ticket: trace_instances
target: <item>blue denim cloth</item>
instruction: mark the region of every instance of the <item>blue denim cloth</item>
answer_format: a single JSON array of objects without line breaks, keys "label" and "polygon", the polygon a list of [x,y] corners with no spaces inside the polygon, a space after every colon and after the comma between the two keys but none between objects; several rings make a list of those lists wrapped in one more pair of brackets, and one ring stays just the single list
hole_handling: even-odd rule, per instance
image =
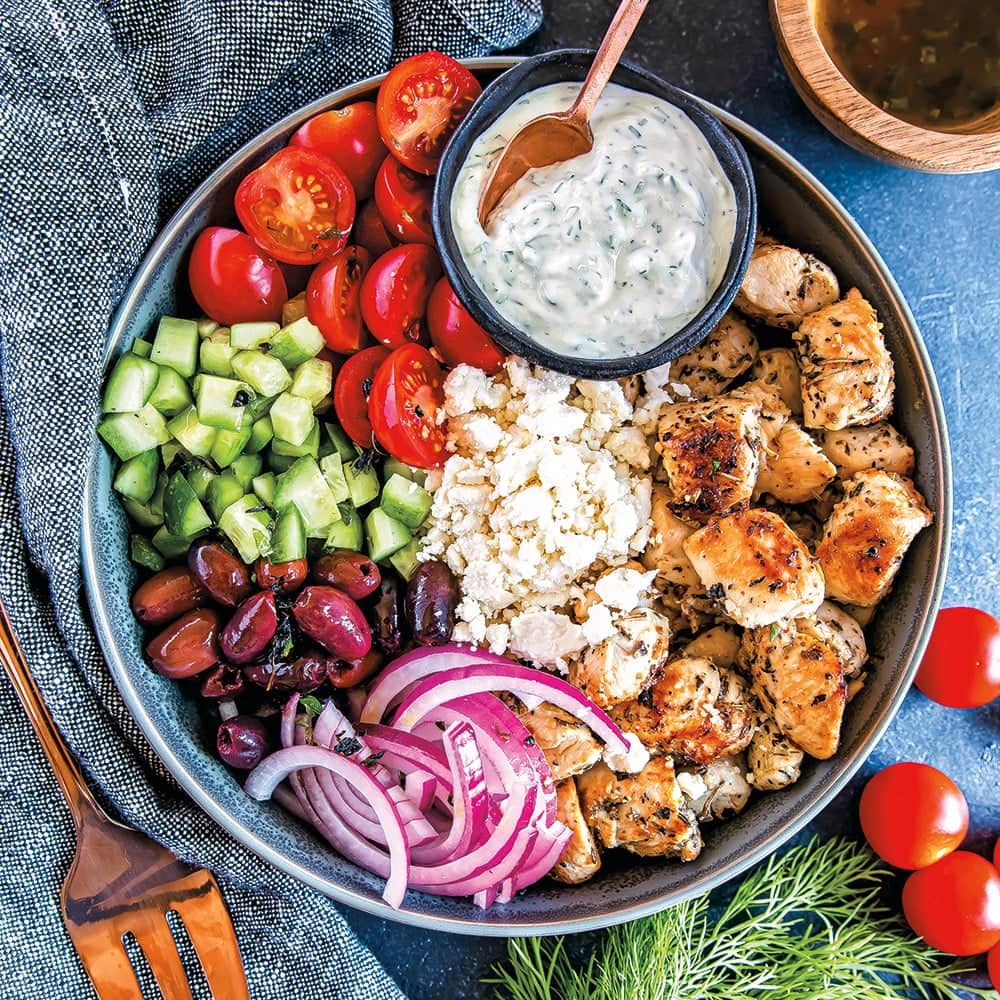
[{"label": "blue denim cloth", "polygon": [[[402,995],[328,900],[272,869],[231,839],[176,790],[125,709],[104,665],[85,614],[78,557],[82,494],[105,335],[111,313],[158,227],[195,184],[240,144],[286,113],[339,86],[383,70],[403,56],[431,47],[466,57],[516,45],[539,25],[539,0],[6,0],[0,10],[0,370],[4,408],[0,415],[0,588],[40,686],[61,730],[95,786],[114,810],[180,854],[217,872],[232,911],[254,998],[388,998]],[[73,849],[69,815],[9,684],[2,680],[0,693],[0,994],[20,1000],[50,1000],[94,996],[61,923],[57,895]]]}]

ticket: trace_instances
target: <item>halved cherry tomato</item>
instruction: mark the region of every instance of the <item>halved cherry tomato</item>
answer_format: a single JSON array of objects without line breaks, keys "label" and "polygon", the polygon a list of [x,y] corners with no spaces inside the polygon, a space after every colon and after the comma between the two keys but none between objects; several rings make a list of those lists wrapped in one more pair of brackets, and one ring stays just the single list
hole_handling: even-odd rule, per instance
[{"label": "halved cherry tomato", "polygon": [[472,317],[459,300],[446,277],[442,277],[434,287],[428,302],[426,322],[431,341],[445,363],[451,366],[466,364],[479,368],[489,374],[494,374],[501,369],[505,356],[485,331]]},{"label": "halved cherry tomato", "polygon": [[339,424],[352,440],[362,448],[372,448],[374,438],[372,425],[369,419],[369,398],[374,377],[391,352],[383,346],[375,346],[360,351],[346,360],[337,375],[334,386],[334,407]]},{"label": "halved cherry tomato", "polygon": [[319,328],[329,348],[340,353],[353,353],[362,347],[366,338],[362,323],[359,299],[362,280],[371,263],[371,255],[363,247],[347,246],[340,252],[317,266],[310,277],[306,292],[306,309],[309,320]]},{"label": "halved cherry tomato", "polygon": [[313,264],[334,254],[345,246],[354,218],[356,205],[354,191],[347,177],[338,165],[327,156],[302,148],[288,147],[279,151],[243,179],[236,192],[235,208],[242,225],[257,243],[279,260],[292,264]]},{"label": "halved cherry tomato", "polygon": [[372,194],[375,176],[387,150],[379,133],[374,102],[364,101],[322,113],[312,118],[299,128],[289,141],[289,145],[302,147],[326,155],[338,164],[351,182],[358,200],[369,198]]},{"label": "halved cherry tomato", "polygon": [[370,252],[373,258],[377,258],[392,248],[396,244],[380,214],[374,199],[369,199],[362,204],[357,213],[352,233],[352,238],[357,245],[362,246]]},{"label": "halved cherry tomato", "polygon": [[445,429],[438,421],[438,412],[444,405],[443,372],[429,351],[417,344],[408,344],[396,349],[376,372],[368,399],[370,420],[377,440],[389,453],[408,465],[423,468],[438,468],[447,459]]},{"label": "halved cherry tomato", "polygon": [[401,242],[435,244],[431,220],[431,212],[433,196],[433,181],[408,169],[389,155],[380,167],[375,184],[374,197],[380,215],[389,233]]},{"label": "halved cherry tomato", "polygon": [[885,768],[870,779],[862,792],[859,810],[862,830],[870,846],[884,860],[893,866],[905,869],[920,869],[932,864],[959,846],[968,830],[969,812],[965,798],[958,786],[944,773],[928,765],[915,762],[902,762]]},{"label": "halved cherry tomato", "polygon": [[915,872],[908,877],[902,892],[903,910],[910,927],[932,947],[952,955],[973,955],[988,951],[1000,942],[1000,872],[985,858],[967,851],[956,851],[930,866]]},{"label": "halved cherry tomato", "polygon": [[376,260],[365,275],[361,288],[361,313],[365,324],[377,340],[391,347],[397,347],[409,342],[427,342],[424,318],[430,293],[441,272],[438,255],[433,248],[419,244],[405,244],[394,248]]},{"label": "halved cherry tomato", "polygon": [[242,321],[276,321],[280,319],[282,306],[288,297],[285,278],[278,263],[263,251],[244,233],[239,230],[221,227],[209,227],[202,231],[195,241],[188,267],[189,284],[197,304],[206,315],[224,325]]},{"label": "halved cherry tomato", "polygon": [[941,705],[954,708],[971,708],[981,706],[1000,696],[1000,621],[984,611],[975,608],[958,607],[942,609],[938,614],[928,646],[915,678],[915,684],[925,695]]},{"label": "halved cherry tomato", "polygon": [[483,89],[474,75],[459,63],[439,52],[430,51],[406,59],[391,70],[380,87],[377,98],[377,119],[382,138],[393,154],[411,169],[426,174],[434,174],[448,139]]}]

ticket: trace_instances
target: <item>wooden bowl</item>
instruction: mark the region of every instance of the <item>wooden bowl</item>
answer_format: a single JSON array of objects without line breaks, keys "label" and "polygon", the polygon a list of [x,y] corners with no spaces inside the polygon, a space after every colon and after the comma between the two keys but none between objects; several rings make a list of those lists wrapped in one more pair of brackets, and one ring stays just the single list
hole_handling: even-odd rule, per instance
[{"label": "wooden bowl", "polygon": [[770,13],[779,53],[795,88],[815,117],[836,136],[860,151],[896,165],[927,172],[962,173],[985,171],[1000,168],[1000,108],[996,108],[975,121],[946,131],[933,130],[898,119],[871,102],[841,74],[825,48],[816,25],[816,0],[770,0]]}]

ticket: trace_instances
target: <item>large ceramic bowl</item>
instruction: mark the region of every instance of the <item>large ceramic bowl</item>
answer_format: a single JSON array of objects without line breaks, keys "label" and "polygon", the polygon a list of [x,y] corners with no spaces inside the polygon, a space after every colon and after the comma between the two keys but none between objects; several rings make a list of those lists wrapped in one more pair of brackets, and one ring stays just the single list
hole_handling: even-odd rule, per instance
[{"label": "large ceramic bowl", "polygon": [[[740,817],[707,827],[704,853],[691,864],[635,859],[608,869],[591,882],[576,888],[542,882],[506,905],[479,912],[470,901],[408,893],[401,911],[390,910],[381,899],[381,881],[341,858],[279,806],[251,801],[214,755],[194,702],[185,698],[175,683],[152,672],[141,659],[141,634],[128,608],[134,577],[127,555],[125,518],[111,492],[111,463],[95,437],[83,522],[83,567],[95,625],[111,670],[125,700],[155,751],[191,798],[233,836],[269,862],[341,902],[387,918],[445,931],[499,936],[578,931],[605,926],[652,913],[732,878],[776,849],[828,804],[870,753],[903,700],[927,639],[945,575],[951,508],[950,468],[944,418],[930,363],[912,317],[883,261],[843,207],[797,162],[756,131],[719,109],[712,109],[743,142],[755,169],[761,221],[793,244],[816,252],[833,267],[846,287],[857,285],[877,308],[896,364],[896,421],[917,448],[917,482],[936,515],[934,525],[917,538],[891,595],[868,631],[877,668],[846,714],[841,750],[831,761],[807,763],[801,781],[783,792],[756,796]],[[208,223],[232,223],[232,194],[238,179],[281,146],[307,117],[343,103],[373,96],[379,80],[370,80],[332,94],[278,123],[230,159],[198,188],[156,239],[130,287],[112,324],[107,351],[109,362],[152,327],[160,314],[193,310],[185,285],[186,255],[197,232]],[[483,59],[469,64],[485,81],[514,63],[509,59]]]}]

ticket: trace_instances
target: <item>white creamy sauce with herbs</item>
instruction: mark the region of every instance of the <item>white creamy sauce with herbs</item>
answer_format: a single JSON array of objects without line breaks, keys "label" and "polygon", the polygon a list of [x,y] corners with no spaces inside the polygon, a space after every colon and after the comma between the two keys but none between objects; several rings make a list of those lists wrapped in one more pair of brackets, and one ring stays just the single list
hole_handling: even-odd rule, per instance
[{"label": "white creamy sauce with herbs", "polygon": [[591,120],[595,148],[584,156],[531,171],[513,186],[493,214],[488,235],[478,223],[477,208],[481,189],[492,161],[517,130],[537,115],[568,109],[580,84],[564,83],[539,88],[514,103],[473,146],[458,178],[451,207],[453,228],[469,271],[498,312],[540,345],[560,354],[592,359],[632,356],[648,351],[687,324],[703,308],[722,281],[734,238],[736,214],[734,192],[717,158],[700,131],[683,111],[658,97],[609,84]]}]

